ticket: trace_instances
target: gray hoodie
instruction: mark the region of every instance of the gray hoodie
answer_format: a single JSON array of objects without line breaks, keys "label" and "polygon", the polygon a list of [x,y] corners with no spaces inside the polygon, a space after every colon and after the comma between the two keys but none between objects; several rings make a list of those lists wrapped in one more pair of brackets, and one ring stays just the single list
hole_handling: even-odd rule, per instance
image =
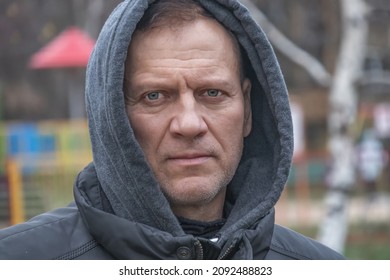
[{"label": "gray hoodie", "polygon": [[[182,235],[183,233],[145,160],[143,153],[138,144],[128,121],[125,109],[123,88],[124,72],[124,63],[132,33],[150,1],[124,1],[108,20],[99,37],[88,67],[86,95],[89,124],[92,142],[95,168],[101,185],[111,204],[116,215],[131,220],[146,224],[175,235]],[[229,215],[220,239],[225,240],[239,229],[248,227],[270,212],[280,195],[289,173],[293,144],[292,124],[286,87],[272,48],[264,34],[245,9],[236,1],[200,1],[202,5],[225,26],[234,33],[246,51],[254,69],[251,99],[252,103],[253,125],[251,135],[245,139],[245,150],[240,166],[233,180],[228,187],[228,199],[227,204]]]},{"label": "gray hoodie", "polygon": [[[235,0],[199,0],[200,4],[224,26],[235,35],[250,61],[246,67],[252,82],[251,101],[253,118],[252,132],[245,138],[243,155],[236,173],[227,188],[225,207],[226,221],[212,241],[186,233],[173,213],[155,178],[135,137],[126,114],[123,87],[125,64],[128,48],[134,29],[152,0],[128,0],[123,2],[114,10],[101,31],[87,69],[86,98],[89,127],[93,151],[93,163],[80,173],[75,186],[75,200],[77,205],[54,211],[48,220],[47,213],[33,220],[39,229],[40,235],[46,235],[53,231],[52,220],[63,223],[62,227],[78,224],[80,238],[68,246],[52,246],[54,252],[36,255],[36,244],[29,243],[23,246],[31,246],[29,258],[107,258],[132,259],[199,259],[203,258],[264,259],[317,259],[342,258],[338,254],[315,241],[282,227],[274,225],[274,206],[281,194],[289,173],[293,149],[293,134],[288,95],[283,77],[273,50],[263,31],[251,17],[247,9]],[[14,242],[16,229],[0,233],[0,251]],[[8,251],[2,258],[19,258],[19,254]],[[67,239],[76,238],[67,234]]]}]

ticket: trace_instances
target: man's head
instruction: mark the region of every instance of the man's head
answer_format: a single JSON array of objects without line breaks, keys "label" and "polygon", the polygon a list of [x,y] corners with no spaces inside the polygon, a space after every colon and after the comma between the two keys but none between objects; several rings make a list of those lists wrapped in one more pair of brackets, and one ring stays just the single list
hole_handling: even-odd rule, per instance
[{"label": "man's head", "polygon": [[250,133],[251,125],[250,92],[251,85],[249,80],[242,77],[241,64],[238,44],[230,32],[212,18],[199,6],[190,0],[174,1],[159,1],[147,11],[143,19],[139,24],[129,47],[125,77],[126,110],[135,135],[145,154],[146,158],[173,210],[177,215],[200,220],[213,220],[221,217],[225,197],[226,187],[234,175],[242,155],[243,139]]}]

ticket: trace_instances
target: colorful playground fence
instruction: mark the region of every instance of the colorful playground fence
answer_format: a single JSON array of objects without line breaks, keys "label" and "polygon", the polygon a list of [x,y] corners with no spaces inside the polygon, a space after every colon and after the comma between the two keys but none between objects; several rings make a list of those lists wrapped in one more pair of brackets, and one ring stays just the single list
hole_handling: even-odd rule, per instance
[{"label": "colorful playground fence", "polygon": [[70,121],[47,121],[36,123],[26,123],[16,122],[0,124],[0,226],[18,223],[45,211],[68,204],[73,198],[73,184],[78,172],[92,160],[91,150],[86,119]]}]

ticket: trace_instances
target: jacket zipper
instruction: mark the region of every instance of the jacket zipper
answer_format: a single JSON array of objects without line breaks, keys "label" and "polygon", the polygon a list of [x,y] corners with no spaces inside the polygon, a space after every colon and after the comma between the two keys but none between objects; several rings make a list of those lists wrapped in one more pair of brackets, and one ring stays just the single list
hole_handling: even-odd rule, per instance
[{"label": "jacket zipper", "polygon": [[196,259],[199,260],[203,260],[204,256],[204,252],[203,247],[201,243],[197,238],[194,244],[196,249]]},{"label": "jacket zipper", "polygon": [[219,256],[218,260],[224,260],[228,258],[228,257],[233,251],[236,247],[236,242],[232,243],[234,244],[231,244],[223,254],[224,255]]}]

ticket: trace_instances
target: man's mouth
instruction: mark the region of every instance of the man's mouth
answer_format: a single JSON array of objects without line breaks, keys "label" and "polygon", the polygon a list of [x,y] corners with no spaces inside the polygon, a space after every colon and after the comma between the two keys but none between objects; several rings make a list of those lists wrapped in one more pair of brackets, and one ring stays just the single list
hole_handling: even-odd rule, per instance
[{"label": "man's mouth", "polygon": [[182,153],[184,154],[179,154],[171,156],[168,159],[169,162],[182,166],[194,166],[203,164],[209,160],[213,157],[211,154],[205,153]]}]

